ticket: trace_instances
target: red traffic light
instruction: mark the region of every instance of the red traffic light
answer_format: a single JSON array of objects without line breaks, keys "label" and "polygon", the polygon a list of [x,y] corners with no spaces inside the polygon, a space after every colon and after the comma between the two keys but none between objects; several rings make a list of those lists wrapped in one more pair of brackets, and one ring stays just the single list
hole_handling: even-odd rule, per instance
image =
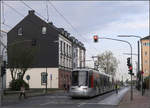
[{"label": "red traffic light", "polygon": [[94,38],[94,42],[98,42],[98,35],[94,35],[93,40]]},{"label": "red traffic light", "polygon": [[131,67],[130,65],[129,70],[132,70],[132,66]]}]

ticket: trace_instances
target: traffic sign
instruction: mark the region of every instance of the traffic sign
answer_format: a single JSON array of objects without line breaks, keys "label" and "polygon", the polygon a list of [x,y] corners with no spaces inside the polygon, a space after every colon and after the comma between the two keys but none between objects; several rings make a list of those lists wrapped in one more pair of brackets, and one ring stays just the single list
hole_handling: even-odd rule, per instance
[{"label": "traffic sign", "polygon": [[30,80],[30,75],[27,75],[26,78],[28,80]]}]

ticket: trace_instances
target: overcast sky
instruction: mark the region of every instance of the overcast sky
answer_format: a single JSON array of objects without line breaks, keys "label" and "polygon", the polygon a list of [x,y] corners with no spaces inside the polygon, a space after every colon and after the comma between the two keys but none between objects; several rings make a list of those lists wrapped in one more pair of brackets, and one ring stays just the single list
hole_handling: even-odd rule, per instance
[{"label": "overcast sky", "polygon": [[[83,42],[86,48],[86,59],[88,60],[92,58],[90,57],[101,53],[107,50],[109,50],[113,52],[115,57],[120,61],[119,67],[118,69],[117,76],[120,76],[129,77],[127,73],[126,58],[128,57],[127,55],[123,55],[123,53],[129,53],[130,49],[129,45],[125,43],[107,40],[101,40],[100,39],[98,43],[93,43],[92,37],[96,34],[100,37],[107,37],[121,39],[129,41],[132,44],[133,48],[133,53],[137,53],[137,43],[138,39],[136,38],[120,38],[116,36],[119,35],[123,34],[128,35],[137,35],[142,37],[150,35],[149,34],[149,5],[148,1],[111,1],[113,2],[107,1],[93,1],[95,2],[90,1],[86,2],[82,1],[53,1],[51,2],[57,9],[74,27],[78,32],[78,33],[73,30],[70,25],[65,22],[64,20],[55,10],[50,4],[49,2],[43,1],[24,1],[37,12],[39,13],[47,19],[48,17],[47,18],[46,4],[48,4],[49,17],[49,21],[52,21],[55,26],[61,28],[59,27],[64,28],[73,36],[80,40],[82,42]],[[25,6],[22,2],[18,1],[4,1],[4,19],[2,13],[1,11],[1,13],[2,19],[1,17],[1,22],[3,22],[8,25],[12,27],[14,26],[24,18],[22,17],[27,15],[28,13],[29,8]],[[6,4],[10,5],[23,15],[23,16],[22,16],[18,14],[8,7]],[[4,25],[2,25],[2,30],[9,31],[11,28]],[[133,62],[134,64],[137,60],[137,56],[133,56]],[[87,66],[92,66],[93,62],[87,62]],[[135,65],[134,66],[136,69]]]}]

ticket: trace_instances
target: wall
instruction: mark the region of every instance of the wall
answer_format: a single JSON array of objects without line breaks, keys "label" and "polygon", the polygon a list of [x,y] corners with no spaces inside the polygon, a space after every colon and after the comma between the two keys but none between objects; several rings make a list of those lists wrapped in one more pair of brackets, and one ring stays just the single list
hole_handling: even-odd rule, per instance
[{"label": "wall", "polygon": [[[45,85],[41,85],[41,74],[42,72],[46,72],[46,68],[33,68],[29,70],[28,70],[25,75],[24,78],[25,81],[28,82],[26,79],[26,75],[30,75],[30,79],[29,82],[30,88],[45,88]],[[46,87],[50,88],[51,88],[51,87],[54,88],[58,88],[58,68],[47,68],[48,78],[48,84],[47,82],[48,86]],[[10,71],[11,70],[7,69],[6,85],[7,88],[9,88],[9,83],[11,80],[11,76]],[[50,74],[52,74],[52,86],[50,87],[50,81],[51,81],[50,78]]]},{"label": "wall", "polygon": [[[142,48],[143,52],[142,50],[143,58],[143,63],[142,61],[144,74],[143,76],[145,77],[149,75],[149,69],[150,69],[149,65],[149,61],[150,57],[148,56],[150,56],[149,51],[150,48],[149,47],[150,44],[148,44],[149,42],[149,40],[142,40],[142,42],[143,50]],[[144,53],[147,52],[147,54]],[[145,45],[145,43],[146,43],[146,44]]]}]

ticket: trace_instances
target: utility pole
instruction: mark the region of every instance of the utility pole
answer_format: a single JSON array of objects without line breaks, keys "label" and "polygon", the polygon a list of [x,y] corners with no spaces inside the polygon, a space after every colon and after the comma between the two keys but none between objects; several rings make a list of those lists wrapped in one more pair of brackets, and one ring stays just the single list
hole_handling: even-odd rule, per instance
[{"label": "utility pole", "polygon": [[150,35],[149,37],[149,91],[150,89]]},{"label": "utility pole", "polygon": [[[0,106],[2,106],[2,81],[1,72],[1,68],[0,69]],[[0,54],[0,67],[1,67],[2,63],[2,57]],[[1,50],[0,48],[0,53],[1,55]],[[0,45],[1,47],[1,43]]]}]

